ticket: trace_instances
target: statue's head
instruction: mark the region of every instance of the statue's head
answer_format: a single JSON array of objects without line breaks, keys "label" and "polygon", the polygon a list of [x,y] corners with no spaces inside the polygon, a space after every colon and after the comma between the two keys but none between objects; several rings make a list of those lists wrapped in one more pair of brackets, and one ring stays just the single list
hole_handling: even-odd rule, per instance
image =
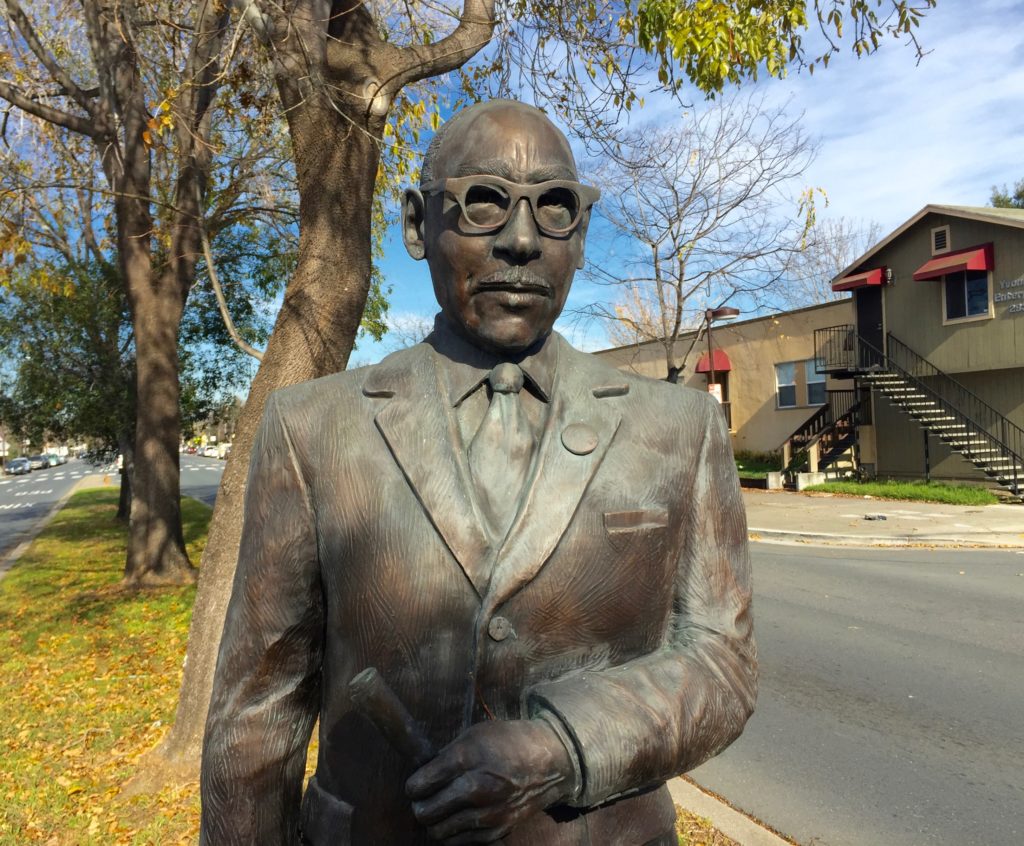
[{"label": "statue's head", "polygon": [[524,350],[549,333],[564,305],[576,269],[583,266],[584,241],[592,204],[598,199],[599,190],[578,183],[574,158],[565,136],[537,109],[515,101],[495,100],[471,106],[455,115],[436,135],[424,159],[420,189],[407,189],[403,210],[403,239],[412,258],[427,259],[438,304],[453,327],[475,345],[498,353],[515,353]]}]

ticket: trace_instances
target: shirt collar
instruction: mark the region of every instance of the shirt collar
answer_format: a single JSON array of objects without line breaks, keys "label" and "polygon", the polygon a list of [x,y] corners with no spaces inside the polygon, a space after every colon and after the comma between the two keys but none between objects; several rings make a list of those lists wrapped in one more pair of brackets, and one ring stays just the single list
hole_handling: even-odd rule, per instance
[{"label": "shirt collar", "polygon": [[476,347],[454,331],[442,313],[435,317],[434,331],[424,340],[443,358],[448,384],[449,402],[452,407],[456,407],[469,395],[474,392],[495,365],[503,361],[510,361],[520,366],[532,392],[545,403],[550,401],[557,357],[557,345],[552,332],[523,352],[513,355],[499,356]]}]

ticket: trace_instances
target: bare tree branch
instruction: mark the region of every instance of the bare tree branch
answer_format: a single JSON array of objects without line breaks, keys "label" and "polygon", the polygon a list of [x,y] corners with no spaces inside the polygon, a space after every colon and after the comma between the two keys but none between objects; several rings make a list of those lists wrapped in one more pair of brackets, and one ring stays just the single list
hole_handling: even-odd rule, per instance
[{"label": "bare tree branch", "polygon": [[216,268],[206,228],[201,217],[197,220],[208,276],[216,297],[220,313],[230,337],[241,350],[258,361],[262,361],[263,353],[252,346],[240,335],[232,319]]},{"label": "bare tree branch", "polygon": [[50,123],[87,136],[93,136],[96,132],[96,126],[93,120],[69,113],[42,103],[27,95],[22,93],[16,85],[6,80],[0,80],[0,97],[27,113]]},{"label": "bare tree branch", "polygon": [[[801,175],[813,157],[814,149],[795,121],[779,109],[766,109],[762,98],[734,99],[716,103],[669,129],[644,129],[623,135],[612,149],[612,155],[595,166],[592,178],[604,186],[600,215],[612,225],[625,249],[616,262],[591,261],[586,271],[594,281],[619,286],[623,293],[611,308],[594,307],[590,313],[604,320],[613,339],[627,337],[661,344],[669,376],[685,367],[686,356],[680,357],[677,343],[683,331],[700,330],[705,311],[741,297],[747,309],[759,307],[779,285],[799,248],[803,232],[786,189]],[[608,267],[621,268],[624,262],[628,279],[617,278]],[[625,334],[613,330],[614,321],[627,326]]]},{"label": "bare tree branch", "polygon": [[17,0],[4,0],[10,18],[17,28],[32,52],[58,85],[88,114],[92,113],[91,99],[88,93],[79,87],[50,51],[42,44],[30,20]]}]

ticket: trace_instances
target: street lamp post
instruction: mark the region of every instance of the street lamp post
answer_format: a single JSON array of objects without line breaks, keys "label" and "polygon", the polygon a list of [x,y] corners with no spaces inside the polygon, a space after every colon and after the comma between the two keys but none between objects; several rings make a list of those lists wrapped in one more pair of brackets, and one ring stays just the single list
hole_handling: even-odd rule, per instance
[{"label": "street lamp post", "polygon": [[[712,391],[712,386],[716,384],[715,375],[715,368],[713,352],[712,325],[715,321],[723,322],[730,321],[738,317],[741,313],[739,308],[723,306],[713,309],[707,309],[705,313],[707,328],[709,371],[710,377],[707,390]],[[719,397],[720,403],[723,398]]]}]

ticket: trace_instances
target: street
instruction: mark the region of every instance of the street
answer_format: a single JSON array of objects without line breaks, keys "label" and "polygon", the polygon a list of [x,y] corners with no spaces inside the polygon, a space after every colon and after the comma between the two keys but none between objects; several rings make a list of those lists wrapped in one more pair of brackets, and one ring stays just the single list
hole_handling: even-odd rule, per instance
[{"label": "street", "polygon": [[725,753],[691,773],[695,781],[802,844],[818,846],[1017,846],[1024,841],[1024,725],[1020,717],[1024,686],[1024,553],[1011,550],[898,550],[754,544],[755,625],[762,668],[758,707],[743,736]]},{"label": "street", "polygon": [[[0,480],[0,559],[27,537],[39,521],[48,514],[55,503],[83,477],[96,474],[108,476],[115,485],[119,478],[116,470],[105,471],[83,460],[71,459],[66,465],[40,470],[21,476],[3,476]],[[213,505],[225,462],[199,456],[181,455],[181,483],[183,495],[191,496]]]},{"label": "street", "polygon": [[91,464],[77,459],[70,459],[67,464],[33,472],[22,476],[0,476],[0,559],[27,537],[40,519],[47,515],[58,500],[83,477],[97,471]]}]

